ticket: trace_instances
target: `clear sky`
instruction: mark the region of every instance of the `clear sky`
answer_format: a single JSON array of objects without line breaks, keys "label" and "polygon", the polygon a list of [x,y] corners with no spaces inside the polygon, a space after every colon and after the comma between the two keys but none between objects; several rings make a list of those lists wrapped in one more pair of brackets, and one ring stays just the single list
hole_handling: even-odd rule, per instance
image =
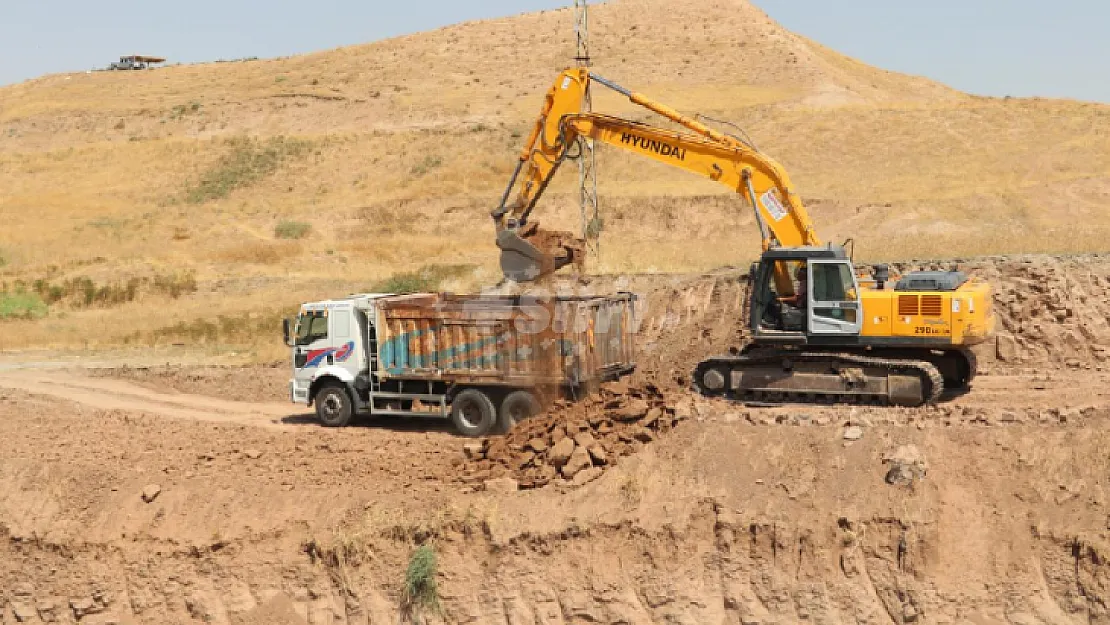
[{"label": "clear sky", "polygon": [[[88,0],[0,0],[0,85],[48,73],[98,68],[127,53],[162,55],[176,62],[288,55],[365,42],[463,21],[567,6],[572,0],[412,0],[408,1],[358,0],[192,0],[188,2],[115,2]],[[1103,0],[927,0],[755,0],[758,5],[788,28],[873,65],[934,78],[965,91],[988,95],[1038,95],[1110,102],[1110,74],[1105,67],[1110,55],[1110,2]]]}]

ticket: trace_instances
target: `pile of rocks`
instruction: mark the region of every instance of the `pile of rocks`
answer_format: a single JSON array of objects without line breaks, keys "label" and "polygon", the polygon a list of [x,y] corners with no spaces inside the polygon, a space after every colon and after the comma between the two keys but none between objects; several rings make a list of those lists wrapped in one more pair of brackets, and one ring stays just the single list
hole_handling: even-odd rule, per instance
[{"label": "pile of rocks", "polygon": [[494,479],[512,478],[523,488],[536,488],[555,482],[583,484],[599,476],[607,467],[614,466],[621,457],[632,454],[690,415],[687,407],[668,400],[662,391],[653,385],[632,388],[626,383],[615,383],[578,403],[557,402],[550,412],[518,424],[508,435],[466,445],[464,449],[467,459],[462,471],[463,482],[478,484]]}]

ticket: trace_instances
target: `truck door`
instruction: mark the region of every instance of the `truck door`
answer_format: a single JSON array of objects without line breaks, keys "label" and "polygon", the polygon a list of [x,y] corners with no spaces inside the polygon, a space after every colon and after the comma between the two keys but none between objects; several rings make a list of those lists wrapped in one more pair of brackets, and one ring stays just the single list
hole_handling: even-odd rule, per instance
[{"label": "truck door", "polygon": [[843,260],[810,260],[808,269],[809,273],[808,298],[808,333],[813,335],[834,336],[859,336],[862,326],[861,306],[858,285],[850,262]]}]

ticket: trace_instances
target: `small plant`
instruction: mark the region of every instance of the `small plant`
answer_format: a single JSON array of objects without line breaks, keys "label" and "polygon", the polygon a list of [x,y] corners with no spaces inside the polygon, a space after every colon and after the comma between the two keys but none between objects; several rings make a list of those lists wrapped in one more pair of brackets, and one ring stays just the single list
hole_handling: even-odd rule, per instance
[{"label": "small plant", "polygon": [[312,229],[310,224],[303,222],[286,220],[281,222],[276,225],[274,231],[275,237],[279,239],[296,240],[302,239],[310,233]]},{"label": "small plant", "polygon": [[428,611],[438,614],[443,614],[436,582],[437,568],[437,554],[431,545],[426,544],[421,546],[412,554],[406,572],[401,599],[403,611],[415,620],[423,611]]},{"label": "small plant", "polygon": [[29,319],[36,319],[45,316],[47,312],[47,306],[39,295],[21,290],[11,293],[6,292],[0,293],[0,320]]},{"label": "small plant", "polygon": [[225,198],[235,190],[251,186],[276,171],[287,160],[304,154],[312,144],[307,141],[290,139],[280,136],[264,141],[243,137],[226,140],[231,150],[208,170],[201,175],[198,181],[187,186],[184,198],[187,203],[200,204],[213,200]]},{"label": "small plant", "polygon": [[186,294],[190,294],[196,292],[197,288],[197,282],[194,274],[190,272],[166,274],[155,275],[152,284],[154,291],[167,295],[173,299],[177,299]]},{"label": "small plant", "polygon": [[422,267],[416,271],[398,273],[384,280],[374,284],[371,288],[372,292],[399,294],[404,294],[422,292],[432,292],[440,290],[443,282],[449,279],[458,278],[466,275],[473,271],[474,266],[466,264],[456,265],[445,265],[433,264]]},{"label": "small plant", "polygon": [[423,160],[412,168],[411,173],[416,176],[422,176],[443,165],[443,159],[438,156],[426,156]]}]

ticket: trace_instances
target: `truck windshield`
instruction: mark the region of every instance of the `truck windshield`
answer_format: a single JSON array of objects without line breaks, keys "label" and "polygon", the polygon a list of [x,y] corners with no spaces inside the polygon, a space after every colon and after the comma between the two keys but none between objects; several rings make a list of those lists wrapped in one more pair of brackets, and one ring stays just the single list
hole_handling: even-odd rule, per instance
[{"label": "truck windshield", "polygon": [[328,319],[326,311],[313,311],[304,313],[298,316],[296,326],[296,345],[301,346],[308,345],[320,339],[328,338]]}]

